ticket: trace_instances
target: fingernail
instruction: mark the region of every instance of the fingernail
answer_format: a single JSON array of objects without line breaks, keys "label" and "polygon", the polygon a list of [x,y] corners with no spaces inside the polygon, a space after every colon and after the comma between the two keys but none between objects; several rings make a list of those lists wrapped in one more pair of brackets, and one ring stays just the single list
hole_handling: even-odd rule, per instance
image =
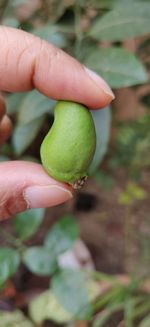
[{"label": "fingernail", "polygon": [[106,83],[104,79],[99,76],[98,74],[86,67],[84,67],[86,72],[91,79],[96,83],[98,87],[104,91],[104,93],[105,93],[110,96],[111,96],[112,100],[116,97],[115,96],[108,84]]},{"label": "fingernail", "polygon": [[54,206],[62,203],[72,198],[72,193],[68,190],[58,185],[51,185],[49,186],[32,186],[25,189],[24,194],[24,198],[26,201],[28,205],[28,208],[44,208]]}]

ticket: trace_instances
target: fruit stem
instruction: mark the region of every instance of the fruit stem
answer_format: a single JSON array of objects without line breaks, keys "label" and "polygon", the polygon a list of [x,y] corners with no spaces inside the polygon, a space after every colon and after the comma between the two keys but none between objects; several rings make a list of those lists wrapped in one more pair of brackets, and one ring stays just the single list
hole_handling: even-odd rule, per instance
[{"label": "fruit stem", "polygon": [[89,176],[84,176],[74,182],[70,184],[72,185],[71,186],[75,189],[81,189],[84,185],[88,177]]}]

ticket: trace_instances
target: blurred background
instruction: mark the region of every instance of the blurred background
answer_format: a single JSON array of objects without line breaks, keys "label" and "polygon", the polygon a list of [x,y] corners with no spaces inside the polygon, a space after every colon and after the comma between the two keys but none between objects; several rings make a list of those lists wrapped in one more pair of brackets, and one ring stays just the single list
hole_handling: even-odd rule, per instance
[{"label": "blurred background", "polygon": [[[114,91],[116,98],[110,107],[92,112],[96,127],[97,139],[97,147],[95,156],[89,170],[90,177],[83,190],[76,192],[74,199],[66,204],[45,210],[38,209],[19,214],[11,220],[2,222],[0,228],[0,327],[46,327],[59,325],[85,327],[150,327],[150,206],[149,202],[150,182],[150,88],[149,80],[150,70],[150,0],[42,0],[0,0],[0,16],[1,24],[25,30],[42,38],[62,49],[105,78]],[[34,91],[28,93],[6,94],[7,110],[13,122],[14,127],[11,139],[0,151],[0,161],[19,159],[40,162],[39,151],[41,143],[53,122],[53,110],[55,102]]]}]

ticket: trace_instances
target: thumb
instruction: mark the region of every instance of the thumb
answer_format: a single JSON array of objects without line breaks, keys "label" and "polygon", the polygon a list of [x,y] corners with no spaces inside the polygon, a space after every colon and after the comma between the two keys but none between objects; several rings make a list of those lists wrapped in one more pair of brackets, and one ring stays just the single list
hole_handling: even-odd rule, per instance
[{"label": "thumb", "polygon": [[0,163],[0,220],[2,220],[10,217],[21,211],[32,208],[42,208],[54,206],[64,202],[72,198],[72,189],[67,185],[59,182],[49,177],[40,164],[33,163],[29,162],[19,161],[14,161],[10,162],[4,162]]}]

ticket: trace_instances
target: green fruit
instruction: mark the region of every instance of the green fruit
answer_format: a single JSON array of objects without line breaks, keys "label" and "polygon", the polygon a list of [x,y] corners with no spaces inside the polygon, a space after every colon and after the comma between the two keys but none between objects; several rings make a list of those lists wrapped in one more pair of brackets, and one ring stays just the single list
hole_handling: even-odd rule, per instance
[{"label": "green fruit", "polygon": [[69,101],[60,101],[56,104],[54,112],[55,116],[54,122],[50,130],[43,141],[41,148],[41,157],[42,163],[49,175],[57,180],[71,184],[75,188],[79,188],[83,185],[85,180],[87,177],[87,170],[93,158],[95,152],[96,144],[96,137],[95,128],[92,116],[90,112],[87,108],[80,104]]}]

